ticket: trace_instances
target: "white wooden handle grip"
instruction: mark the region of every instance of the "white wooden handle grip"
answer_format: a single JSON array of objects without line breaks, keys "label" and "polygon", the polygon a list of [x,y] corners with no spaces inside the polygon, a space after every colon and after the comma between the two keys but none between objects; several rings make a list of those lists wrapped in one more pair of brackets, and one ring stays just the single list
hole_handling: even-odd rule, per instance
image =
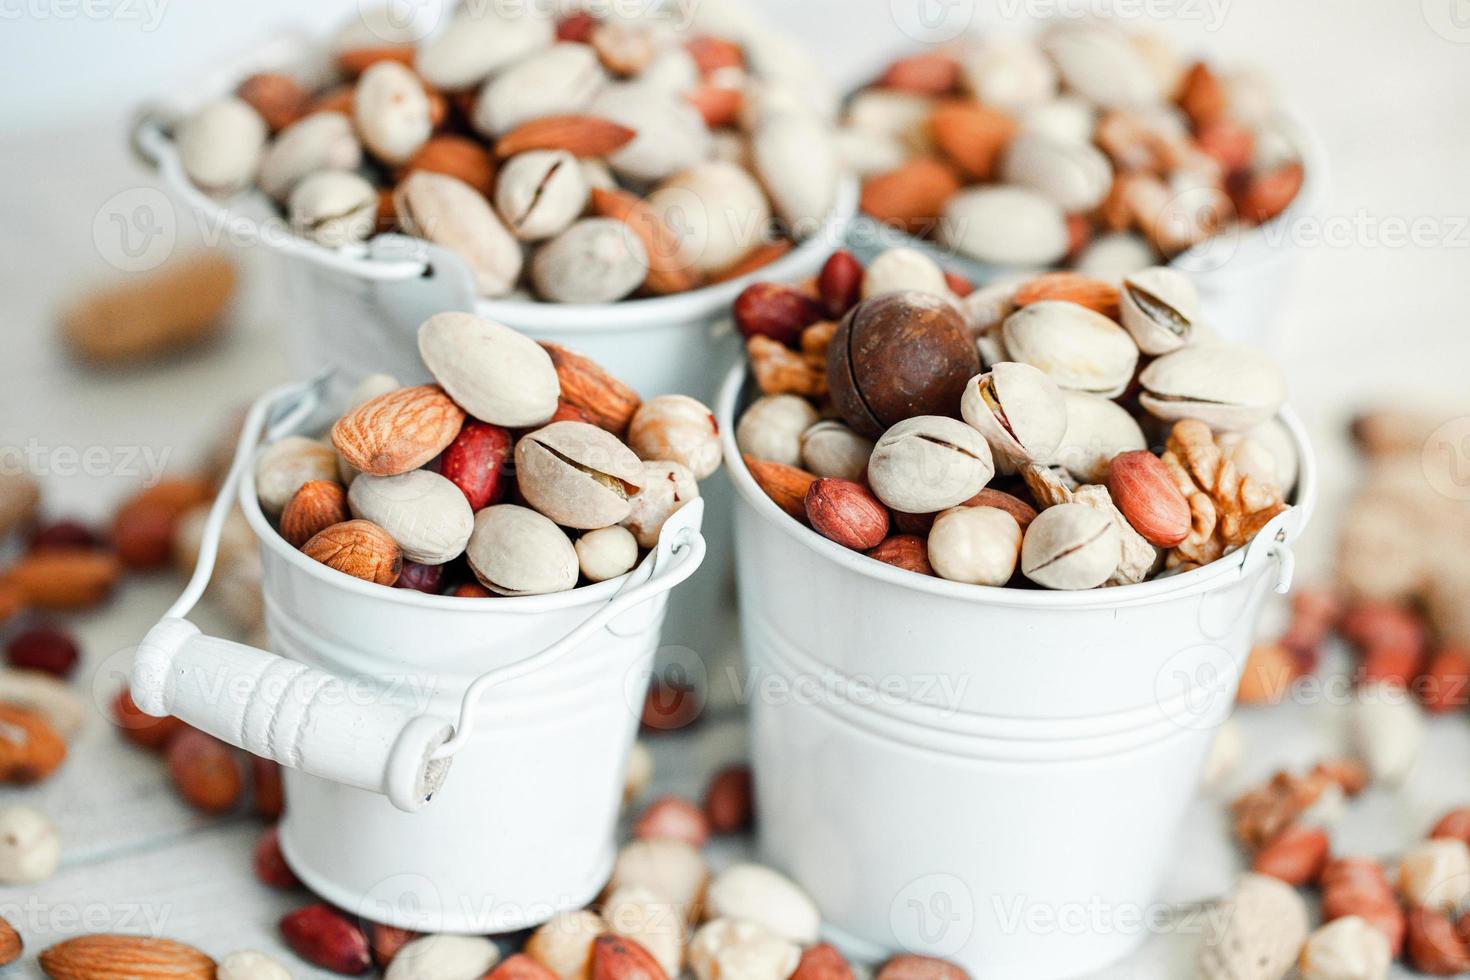
[{"label": "white wooden handle grip", "polygon": [[398,808],[410,811],[423,806],[442,783],[451,760],[431,758],[452,733],[449,723],[382,698],[372,684],[359,684],[246,645],[203,635],[197,627],[183,619],[167,618],[150,630],[137,651],[131,693],[140,710],[154,716],[172,715],[228,743],[303,772],[388,796]]}]

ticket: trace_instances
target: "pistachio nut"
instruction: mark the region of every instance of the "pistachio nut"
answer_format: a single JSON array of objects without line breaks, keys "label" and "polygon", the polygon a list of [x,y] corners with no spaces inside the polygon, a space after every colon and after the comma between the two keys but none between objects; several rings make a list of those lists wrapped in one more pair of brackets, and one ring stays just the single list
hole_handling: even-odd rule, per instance
[{"label": "pistachio nut", "polygon": [[1090,484],[1106,483],[1110,461],[1120,453],[1147,448],[1147,441],[1138,423],[1127,410],[1111,399],[1081,391],[1064,390],[1062,394],[1066,409],[1066,434],[1060,443],[1045,463],[1063,467],[1075,480]]},{"label": "pistachio nut", "polygon": [[1194,340],[1194,327],[1200,316],[1198,293],[1194,284],[1188,277],[1169,267],[1153,266],[1123,277],[1121,293],[1121,320],[1143,353],[1155,356],[1170,353]]},{"label": "pistachio nut", "polygon": [[1058,142],[1092,145],[1094,131],[1098,122],[1096,109],[1083,99],[1070,95],[1061,97],[1029,107],[1019,118],[1021,132],[1037,134]]},{"label": "pistachio nut", "polygon": [[976,261],[1006,267],[1036,267],[1050,265],[1062,259],[1069,249],[1069,236],[1064,213],[1052,200],[1028,188],[1004,186],[969,188],[952,196],[946,205],[940,228],[944,243]]},{"label": "pistachio nut", "polygon": [[545,299],[565,303],[604,303],[619,300],[634,292],[647,276],[648,256],[643,244],[624,222],[605,218],[592,218],[577,222],[540,248],[532,261],[531,280],[538,293]]},{"label": "pistachio nut", "polygon": [[260,188],[277,201],[285,201],[293,188],[305,177],[322,170],[338,170],[353,171],[362,163],[362,149],[349,118],[341,112],[319,112],[308,116],[292,124],[281,132],[267,149],[261,163],[258,181]]},{"label": "pistachio nut", "polygon": [[1249,429],[1268,421],[1279,411],[1286,394],[1285,378],[1279,367],[1269,358],[1253,348],[1235,344],[1211,343],[1184,347],[1152,362],[1140,375],[1142,406],[1154,416],[1169,422],[1195,417],[1217,432]]},{"label": "pistachio nut", "polygon": [[914,290],[944,297],[952,296],[943,270],[933,258],[915,248],[900,247],[886,250],[869,264],[864,274],[861,289],[861,298],[865,300],[882,294]]},{"label": "pistachio nut", "polygon": [[756,127],[750,138],[755,171],[770,194],[776,212],[802,237],[815,233],[834,206],[841,174],[836,144],[827,123],[806,112],[790,112],[768,116]]},{"label": "pistachio nut", "polygon": [[575,542],[574,546],[583,576],[593,583],[613,579],[627,573],[637,564],[639,552],[638,541],[629,529],[620,525],[615,525],[586,532]]},{"label": "pistachio nut", "polygon": [[605,87],[593,100],[587,111],[592,115],[604,118],[632,129],[638,136],[609,157],[608,162],[615,171],[629,179],[637,181],[658,181],[688,169],[708,158],[711,142],[709,130],[698,110],[678,96],[656,88],[632,83],[620,83]]},{"label": "pistachio nut", "polygon": [[589,189],[575,157],[566,151],[548,151],[523,152],[507,161],[497,176],[495,205],[506,225],[516,237],[524,241],[537,241],[555,236],[570,226],[584,210],[589,198]]},{"label": "pistachio nut", "polygon": [[940,577],[953,581],[997,587],[1006,585],[1014,574],[1021,550],[1023,536],[1021,527],[1013,516],[1004,510],[988,506],[954,507],[939,515],[932,526],[927,543],[927,553],[931,566]]},{"label": "pistachio nut", "polygon": [[1060,387],[1113,397],[1122,393],[1132,379],[1139,355],[1138,348],[1125,330],[1110,318],[1071,302],[1047,300],[1026,306],[1007,317],[1001,329],[1005,347],[1012,359],[1035,366],[1047,373]]},{"label": "pistachio nut", "polygon": [[356,173],[339,170],[323,170],[311,174],[300,181],[291,192],[288,205],[291,225],[301,235],[319,244],[331,248],[362,242],[372,234],[376,226],[378,207],[378,193],[371,183]]},{"label": "pistachio nut", "polygon": [[970,381],[962,399],[961,410],[964,421],[983,436],[996,458],[1013,467],[1023,463],[1044,461],[1054,453],[1066,434],[1068,422],[1066,406],[1061,389],[1047,374],[1032,365],[1018,362],[1001,362]]},{"label": "pistachio nut", "polygon": [[1121,560],[1121,542],[1118,530],[1108,515],[1083,503],[1063,503],[1044,509],[1025,531],[1021,553],[1021,570],[1028,579],[1043,587],[1059,590],[1076,590],[1091,589],[1103,584],[1113,573]]},{"label": "pistachio nut", "polygon": [[574,546],[563,531],[550,519],[526,507],[504,504],[485,508],[476,514],[467,552],[469,564],[477,579],[488,589],[500,595],[511,596],[555,593],[572,589],[577,585],[579,566]]},{"label": "pistachio nut", "polygon": [[1000,170],[1002,179],[1012,184],[1032,189],[1052,200],[1065,212],[1071,213],[1091,211],[1099,205],[1112,187],[1113,167],[1099,149],[1086,142],[1060,140],[1035,132],[1023,131],[1011,141],[1002,158]]},{"label": "pistachio nut", "polygon": [[1027,38],[992,35],[970,46],[963,53],[960,64],[965,84],[981,103],[1011,113],[1047,102],[1055,95],[1058,81],[1055,67],[1035,43]]},{"label": "pistachio nut", "polygon": [[627,517],[631,508],[629,500],[644,484],[644,469],[638,457],[613,434],[588,423],[562,420],[523,436],[516,444],[517,487],[528,504],[563,527],[595,529],[617,524]]},{"label": "pistachio nut", "polygon": [[1099,236],[1086,246],[1076,259],[1075,269],[1078,273],[1100,279],[1116,279],[1151,266],[1157,257],[1155,251],[1142,237],[1133,232],[1117,232]]},{"label": "pistachio nut", "polygon": [[802,432],[799,440],[800,466],[818,477],[829,477],[862,482],[875,445],[874,441],[860,435],[840,421],[826,420],[812,425]]},{"label": "pistachio nut", "polygon": [[464,4],[443,31],[428,40],[417,53],[415,67],[429,85],[447,91],[462,91],[477,85],[491,75],[552,44],[555,39],[555,23],[530,5],[520,5],[519,10],[502,12],[503,5],[492,3]]},{"label": "pistachio nut", "polygon": [[182,122],[175,138],[181,165],[193,183],[207,194],[224,197],[248,188],[256,178],[268,132],[266,124],[257,111],[238,97],[226,97],[205,105]]},{"label": "pistachio nut", "polygon": [[741,453],[762,460],[790,466],[800,466],[802,461],[802,435],[818,421],[818,413],[807,399],[791,394],[778,394],[759,397],[742,415],[736,427],[736,442]]},{"label": "pistachio nut", "polygon": [[530,56],[492,78],[479,93],[473,108],[471,121],[477,131],[492,137],[504,135],[524,123],[542,117],[577,113],[586,108],[598,92],[608,83],[608,78],[591,46],[575,43],[558,43]]},{"label": "pistachio nut", "polygon": [[1105,108],[1136,108],[1149,106],[1159,101],[1163,95],[1158,77],[1126,32],[1111,24],[1094,20],[1078,23],[1065,22],[1047,32],[1042,45],[1056,65],[1066,86],[1090,101]]},{"label": "pistachio nut", "polygon": [[432,134],[431,108],[429,98],[421,80],[411,70],[392,60],[383,60],[372,65],[360,78],[354,91],[353,104],[354,118],[358,132],[369,151],[388,164],[402,164],[421,148]]},{"label": "pistachio nut", "polygon": [[399,224],[409,233],[433,242],[458,253],[471,269],[478,294],[487,297],[502,297],[514,288],[523,267],[523,254],[515,238],[504,226],[484,197],[467,184],[451,176],[427,171],[414,171],[392,193]]},{"label": "pistachio nut", "polygon": [[918,416],[897,423],[877,440],[868,468],[868,481],[875,495],[892,509],[905,513],[920,514],[932,513],[963,503],[984,488],[995,473],[990,447],[978,432],[958,420],[939,416]]},{"label": "pistachio nut", "polygon": [[447,312],[437,314],[420,325],[417,342],[422,360],[435,379],[461,408],[480,421],[512,428],[521,428],[543,424],[555,414],[561,386],[551,359],[545,349],[527,337],[500,324],[467,313]]},{"label": "pistachio nut", "polygon": [[744,168],[729,162],[709,161],[677,174],[661,185],[646,201],[663,223],[679,235],[681,256],[686,264],[705,273],[712,273],[731,266],[766,239],[771,216],[770,206],[762,189]]},{"label": "pistachio nut", "polygon": [[639,546],[650,549],[656,547],[664,525],[671,516],[686,504],[700,496],[700,490],[694,473],[684,464],[670,460],[654,460],[642,463],[641,490],[630,499],[630,511],[620,524],[633,533]]},{"label": "pistachio nut", "polygon": [[348,493],[348,503],[354,517],[371,521],[386,530],[402,549],[405,558],[426,565],[441,565],[456,558],[464,552],[473,528],[474,517],[464,493],[450,480],[429,470],[420,469],[394,476],[382,477],[365,474],[354,480]]}]

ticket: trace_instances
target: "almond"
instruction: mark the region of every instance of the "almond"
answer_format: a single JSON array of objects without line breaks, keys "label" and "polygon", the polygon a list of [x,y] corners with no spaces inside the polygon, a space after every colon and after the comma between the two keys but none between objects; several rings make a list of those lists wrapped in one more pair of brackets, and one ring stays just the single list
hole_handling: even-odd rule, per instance
[{"label": "almond", "polygon": [[395,173],[395,182],[401,181],[415,171],[427,171],[449,175],[469,185],[488,198],[494,191],[496,171],[495,161],[487,150],[475,140],[463,136],[448,134],[433,137]]},{"label": "almond", "polygon": [[1073,272],[1055,272],[1043,274],[1019,286],[1013,298],[1014,305],[1021,307],[1048,300],[1066,301],[1083,306],[1116,321],[1120,319],[1120,291],[1116,285]]},{"label": "almond", "polygon": [[74,354],[86,360],[107,365],[157,359],[200,344],[215,335],[223,327],[225,309],[235,290],[237,278],[232,262],[218,254],[207,251],[178,259],[140,278],[132,278],[88,294],[62,314],[60,325],[63,339]]},{"label": "almond", "polygon": [[629,227],[644,246],[649,260],[649,271],[643,287],[656,295],[667,295],[691,290],[699,285],[699,277],[683,258],[681,241],[678,236],[644,200],[626,191],[594,188],[591,193],[592,210],[599,216],[619,220]]},{"label": "almond", "polygon": [[943,154],[973,180],[984,181],[992,178],[1000,156],[1018,130],[1018,125],[1012,118],[997,110],[972,102],[945,102],[935,108],[930,117],[930,130],[935,144]]},{"label": "almond", "polygon": [[295,79],[283,73],[263,72],[249,76],[238,86],[236,95],[258,112],[272,132],[278,132],[299,119],[304,113],[309,100],[309,94]]},{"label": "almond", "polygon": [[821,478],[810,484],[805,497],[805,506],[808,520],[813,529],[836,544],[855,550],[866,551],[878,546],[886,537],[889,527],[889,515],[886,507],[863,485],[851,481],[834,478]]},{"label": "almond", "polygon": [[542,346],[550,355],[560,383],[561,400],[584,411],[595,425],[619,436],[625,433],[634,414],[642,403],[638,393],[614,377],[590,358],[555,343],[542,342]]},{"label": "almond", "polygon": [[1451,920],[1440,912],[1420,907],[1411,909],[1407,917],[1406,953],[1410,964],[1421,973],[1450,976],[1470,971],[1470,950],[1460,938]]},{"label": "almond", "polygon": [[141,978],[179,980],[214,980],[215,962],[197,948],[173,940],[131,935],[95,934],[76,937],[52,946],[41,953],[39,959],[41,969],[53,980],[137,980]]},{"label": "almond", "polygon": [[734,126],[738,120],[744,104],[744,97],[741,90],[722,86],[703,85],[685,94],[684,98],[700,113],[708,127],[712,130]]},{"label": "almond", "polygon": [[1228,97],[1220,80],[1206,64],[1199,62],[1192,66],[1185,75],[1178,102],[1196,129],[1216,122],[1226,114]]},{"label": "almond", "polygon": [[954,90],[959,83],[960,67],[952,57],[940,52],[931,52],[900,59],[892,63],[876,83],[882,87],[933,97],[942,96]]},{"label": "almond", "polygon": [[828,943],[820,943],[804,950],[796,969],[789,980],[853,980],[854,974],[849,964],[837,949]]},{"label": "almond", "polygon": [[742,49],[738,44],[724,39],[706,36],[692,39],[686,45],[686,49],[694,60],[697,67],[702,75],[707,76],[723,69],[744,67],[745,61]]},{"label": "almond", "polygon": [[309,557],[338,571],[362,580],[390,586],[396,582],[402,570],[402,551],[390,535],[377,525],[365,520],[351,520],[330,527],[320,532],[302,546],[302,552]]},{"label": "almond", "polygon": [[1274,877],[1295,887],[1301,887],[1315,882],[1321,874],[1329,859],[1329,841],[1326,833],[1319,827],[1289,827],[1258,852],[1252,863],[1252,871]]},{"label": "almond", "polygon": [[179,795],[192,806],[209,813],[220,813],[230,810],[239,800],[243,786],[239,764],[233,748],[205,733],[185,726],[170,741],[165,752],[170,776]]},{"label": "almond", "polygon": [[599,117],[578,115],[545,116],[523,124],[504,136],[496,143],[495,153],[501,160],[532,150],[562,150],[580,158],[604,157],[612,154],[633,140],[637,135],[635,130]]},{"label": "almond", "polygon": [[806,327],[823,319],[824,312],[817,302],[798,290],[784,284],[760,282],[747,287],[735,301],[733,308],[734,322],[741,335],[747,338],[758,336],[768,337],[786,346],[795,346]]},{"label": "almond", "polygon": [[0,703],[0,783],[28,784],[46,779],[61,765],[67,754],[65,742],[48,721],[39,714],[10,704]]},{"label": "almond", "polygon": [[18,959],[23,951],[23,942],[19,934],[7,920],[0,918],[0,966],[6,966]]},{"label": "almond", "polygon": [[915,535],[896,535],[886,539],[878,546],[867,553],[870,558],[919,574],[931,576],[935,574],[929,562],[927,554],[927,543],[924,539]]},{"label": "almond", "polygon": [[578,12],[569,15],[560,20],[557,25],[556,36],[558,41],[581,43],[585,44],[590,42],[592,34],[600,22],[591,14],[584,12]]},{"label": "almond", "polygon": [[633,940],[616,934],[604,933],[593,941],[591,961],[590,980],[667,980],[667,974],[647,950]]},{"label": "almond", "polygon": [[333,444],[349,464],[366,473],[378,476],[398,475],[421,467],[439,455],[458,435],[465,420],[465,413],[438,385],[423,385],[393,391],[369,400],[348,412],[333,427],[331,435]]},{"label": "almond", "polygon": [[134,703],[128,690],[124,687],[113,702],[112,718],[126,739],[143,748],[153,751],[161,751],[172,738],[186,727],[184,722],[172,716],[154,717],[143,713]]},{"label": "almond", "polygon": [[641,814],[632,828],[634,838],[642,839],[658,839],[663,838],[681,840],[697,849],[703,847],[708,838],[710,830],[708,821],[703,811],[692,803],[676,796],[664,796],[653,801]]},{"label": "almond", "polygon": [[333,972],[349,975],[357,975],[367,972],[372,965],[367,937],[359,927],[340,913],[326,904],[318,903],[301,908],[282,917],[279,922],[280,931],[286,943],[298,956],[314,965]]},{"label": "almond", "polygon": [[1270,171],[1255,174],[1249,177],[1244,187],[1235,197],[1235,206],[1241,219],[1250,223],[1262,224],[1280,215],[1292,202],[1300,190],[1304,180],[1304,173],[1300,163],[1288,163]]},{"label": "almond", "polygon": [[791,241],[783,239],[758,246],[732,265],[712,273],[709,280],[712,285],[743,278],[782,259],[794,249],[794,245]]},{"label": "almond", "polygon": [[312,480],[303,484],[290,499],[282,512],[280,520],[280,532],[283,538],[294,547],[299,549],[318,533],[335,524],[343,523],[350,519],[345,490],[335,482],[323,480]]},{"label": "almond", "polygon": [[1427,711],[1433,714],[1440,714],[1462,709],[1470,702],[1470,656],[1464,651],[1447,647],[1439,651],[1430,658],[1423,671],[1414,683],[1415,693]]},{"label": "almond", "polygon": [[153,570],[168,564],[172,558],[174,537],[180,518],[188,511],[211,500],[215,491],[210,481],[201,477],[166,479],[134,495],[120,507],[114,519],[112,530],[112,540],[119,558],[126,567],[136,570]]},{"label": "almond", "polygon": [[1133,528],[1149,542],[1159,547],[1170,548],[1180,543],[1188,536],[1192,526],[1190,505],[1173,481],[1163,462],[1147,450],[1138,450],[1115,455],[1110,465],[1108,484],[1110,496]]},{"label": "almond", "polygon": [[415,58],[415,48],[410,45],[384,45],[354,48],[342,51],[337,54],[337,62],[339,67],[347,76],[355,78],[380,61],[394,61],[412,69]]},{"label": "almond", "polygon": [[920,157],[906,163],[896,169],[869,179],[863,188],[861,200],[862,210],[877,221],[903,228],[917,234],[936,225],[947,201],[960,189],[960,182],[950,167],[938,160],[930,157]]},{"label": "almond", "polygon": [[26,605],[47,610],[76,610],[95,606],[109,595],[121,575],[121,564],[114,555],[87,549],[69,549],[48,549],[31,553],[12,566],[6,574],[5,581],[20,591]]},{"label": "almond", "polygon": [[752,477],[764,492],[786,513],[802,521],[806,522],[805,499],[806,493],[817,477],[803,470],[788,465],[760,460],[745,454],[743,460]]}]

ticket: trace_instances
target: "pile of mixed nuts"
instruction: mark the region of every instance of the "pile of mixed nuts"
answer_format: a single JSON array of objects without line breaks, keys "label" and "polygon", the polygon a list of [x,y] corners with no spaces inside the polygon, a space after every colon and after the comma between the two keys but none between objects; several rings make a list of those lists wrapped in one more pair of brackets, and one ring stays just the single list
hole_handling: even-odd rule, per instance
[{"label": "pile of mixed nuts", "polygon": [[255,488],[260,505],[289,544],[338,571],[378,584],[467,597],[537,595],[621,577],[637,564],[641,549],[653,548],[668,517],[699,495],[698,481],[711,475],[722,462],[718,434],[711,410],[690,397],[669,394],[646,401],[586,357],[554,344],[538,344],[511,329],[470,314],[441,313],[424,322],[418,332],[420,354],[437,384],[406,387],[382,374],[364,379],[326,440],[291,435],[264,448],[255,465]]},{"label": "pile of mixed nuts", "polygon": [[831,541],[910,571],[978,585],[1034,584],[1058,590],[1127,584],[1208,564],[1249,542],[1260,528],[1283,511],[1296,479],[1296,449],[1276,414],[1286,394],[1282,372],[1257,350],[1218,341],[1200,321],[1196,291],[1186,276],[1162,266],[1129,274],[1118,285],[1072,273],[1054,273],[961,295],[933,260],[912,248],[886,252],[865,269],[847,252],[834,254],[815,281],[792,286],[756,283],[739,298],[734,310],[762,396],[743,412],[735,437],[753,478],[780,507]]},{"label": "pile of mixed nuts", "polygon": [[1025,268],[1064,264],[1091,275],[1120,275],[1153,265],[1231,228],[1258,225],[1280,215],[1297,195],[1305,178],[1298,148],[1269,87],[1254,73],[1218,74],[1203,62],[1191,62],[1164,40],[1147,33],[1129,33],[1107,20],[1065,20],[1035,38],[991,36],[897,61],[871,86],[852,98],[840,139],[848,165],[864,178],[863,211],[877,220],[926,237],[984,264]]},{"label": "pile of mixed nuts", "polygon": [[365,9],[336,38],[330,84],[317,92],[287,73],[254,74],[234,94],[209,103],[178,123],[174,135],[182,167],[196,187],[215,197],[230,198],[254,186],[283,209],[294,232],[331,248],[361,243],[380,231],[401,230],[458,252],[485,298],[530,295],[552,302],[591,303],[681,292],[742,275],[774,260],[820,228],[837,200],[839,173],[834,133],[819,99],[792,80],[791,46],[754,29],[728,38],[694,17],[684,24],[667,12],[600,20],[584,12],[555,18],[538,4],[465,4],[441,30],[415,46],[390,11]]}]

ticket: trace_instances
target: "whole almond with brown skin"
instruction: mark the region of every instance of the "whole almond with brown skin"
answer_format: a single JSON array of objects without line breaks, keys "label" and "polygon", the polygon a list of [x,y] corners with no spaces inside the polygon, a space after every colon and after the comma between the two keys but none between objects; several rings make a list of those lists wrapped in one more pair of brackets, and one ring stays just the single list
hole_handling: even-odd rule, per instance
[{"label": "whole almond with brown skin", "polygon": [[366,929],[374,963],[381,969],[386,969],[400,950],[407,944],[422,935],[415,931],[378,923],[369,923]]},{"label": "whole almond with brown skin", "polygon": [[612,933],[605,933],[594,939],[591,958],[590,980],[668,980],[666,973],[650,953],[635,941]]},{"label": "whole almond with brown skin", "polygon": [[604,157],[610,155],[636,138],[636,131],[600,117],[577,115],[560,115],[544,117],[527,122],[509,132],[496,143],[495,153],[502,160],[532,150],[562,150],[580,158]]},{"label": "whole almond with brown skin", "polygon": [[260,114],[272,132],[278,132],[299,119],[305,113],[310,97],[306,90],[291,76],[275,72],[262,72],[250,76],[240,83],[236,94]]},{"label": "whole almond with brown skin", "polygon": [[106,934],[96,934],[75,937],[52,946],[40,954],[39,963],[46,975],[54,980],[164,980],[213,980],[216,966],[212,959],[196,948],[173,940],[141,936]]},{"label": "whole almond with brown skin", "polygon": [[389,586],[393,585],[401,574],[403,558],[401,549],[387,531],[367,520],[351,520],[330,527],[320,532],[307,542],[301,549],[307,556],[340,572],[367,581]]},{"label": "whole almond with brown skin", "polygon": [[933,157],[918,157],[891,171],[870,178],[863,187],[861,197],[862,210],[877,221],[902,228],[916,234],[933,227],[943,212],[947,201],[960,189],[960,181],[950,166]]},{"label": "whole almond with brown skin", "polygon": [[359,975],[368,971],[372,964],[367,937],[358,926],[333,908],[321,902],[301,908],[282,917],[278,924],[285,943],[299,956],[314,965],[333,972],[349,975]]},{"label": "whole almond with brown skin", "polygon": [[836,948],[827,943],[820,943],[804,950],[796,969],[789,980],[853,980],[854,975],[850,965]]},{"label": "whole almond with brown skin", "polygon": [[447,134],[431,137],[395,174],[395,181],[401,181],[415,171],[427,171],[444,174],[454,177],[475,189],[488,198],[494,191],[496,171],[495,161],[487,150],[475,140],[455,134]]},{"label": "whole almond with brown skin", "polygon": [[930,118],[930,130],[936,146],[972,180],[983,181],[992,179],[999,157],[1019,129],[1017,123],[1003,112],[972,102],[947,102],[936,107]]},{"label": "whole almond with brown skin", "polygon": [[1014,305],[1021,307],[1048,300],[1066,301],[1086,307],[1114,320],[1120,320],[1120,291],[1114,284],[1071,272],[1053,272],[1038,276],[1021,285],[1013,297]]},{"label": "whole almond with brown skin", "polygon": [[1147,450],[1138,450],[1115,455],[1110,465],[1108,488],[1113,501],[1134,529],[1152,544],[1164,548],[1175,547],[1190,534],[1192,517],[1189,503],[1173,481],[1162,461]]},{"label": "whole almond with brown skin", "polygon": [[389,392],[354,408],[337,421],[331,432],[332,442],[348,463],[363,472],[378,476],[394,476],[419,468],[436,457],[458,436],[466,416],[464,411],[437,385],[422,385]]},{"label": "whole almond with brown skin", "polygon": [[828,539],[844,547],[865,552],[876,547],[886,538],[889,527],[889,515],[887,509],[866,487],[851,481],[834,478],[820,478],[809,487],[805,499],[806,513],[812,528]]},{"label": "whole almond with brown skin", "polygon": [[8,965],[18,959],[23,951],[23,942],[19,934],[7,920],[0,918],[0,967]]},{"label": "whole almond with brown skin", "polygon": [[1305,886],[1316,881],[1329,860],[1329,839],[1324,831],[1317,827],[1294,826],[1286,829],[1257,853],[1252,863],[1252,871],[1274,877],[1295,887]]},{"label": "whole almond with brown skin", "polygon": [[916,535],[896,535],[888,538],[875,548],[868,552],[868,557],[918,574],[930,576],[935,575],[927,556],[927,545],[924,539]]},{"label": "whole almond with brown skin", "polygon": [[239,762],[233,748],[205,733],[196,729],[185,727],[170,740],[165,752],[169,773],[175,788],[183,799],[194,807],[209,813],[221,813],[232,809],[242,795],[243,783]]},{"label": "whole almond with brown skin", "polygon": [[0,783],[29,784],[46,779],[61,765],[67,754],[65,742],[48,721],[39,714],[10,704],[0,703]]},{"label": "whole almond with brown skin", "polygon": [[704,797],[704,810],[712,832],[716,834],[733,834],[744,830],[751,826],[753,818],[753,784],[750,766],[741,764],[727,767],[719,772],[711,779]]},{"label": "whole almond with brown skin", "polygon": [[737,122],[744,104],[744,95],[740,89],[713,85],[702,85],[685,94],[684,99],[692,105],[702,116],[708,128],[713,130],[733,126]]},{"label": "whole almond with brown skin", "polygon": [[805,499],[807,492],[817,477],[813,474],[792,466],[757,459],[747,454],[741,457],[754,480],[768,496],[785,512],[801,521],[806,523]]},{"label": "whole almond with brown skin", "polygon": [[1450,811],[1438,820],[1427,836],[1431,839],[1458,839],[1470,844],[1470,807],[1462,807]]},{"label": "whole almond with brown skin", "polygon": [[721,69],[730,68],[743,68],[745,64],[743,49],[737,43],[721,38],[704,36],[689,40],[685,46],[702,75],[708,76]]},{"label": "whole almond with brown skin", "polygon": [[151,751],[161,751],[170,740],[187,726],[183,721],[173,716],[155,717],[145,714],[135,705],[128,690],[124,688],[117,694],[112,707],[112,718],[124,737],[134,744]]},{"label": "whole almond with brown skin", "polygon": [[1180,90],[1179,103],[1195,128],[1206,126],[1221,119],[1228,112],[1228,96],[1222,83],[1209,67],[1202,62],[1197,62],[1187,71]]},{"label": "whole almond with brown skin", "polygon": [[502,961],[484,980],[558,980],[557,975],[545,966],[523,953],[517,953]]},{"label": "whole almond with brown skin", "polygon": [[678,236],[644,200],[626,191],[593,188],[591,192],[592,211],[600,217],[610,218],[623,222],[641,242],[648,257],[649,271],[643,287],[656,295],[666,295],[692,290],[700,284],[699,276],[683,257],[682,245]]},{"label": "whole almond with brown skin", "polygon": [[1236,209],[1243,220],[1256,224],[1264,223],[1281,214],[1292,202],[1300,190],[1304,180],[1304,173],[1300,164],[1292,162],[1269,171],[1253,174],[1246,181],[1243,187],[1235,196]]},{"label": "whole almond with brown skin", "polygon": [[876,980],[969,980],[969,974],[960,967],[942,959],[914,954],[902,954],[890,958],[877,973]]},{"label": "whole almond with brown skin", "polygon": [[1416,906],[1407,914],[1406,951],[1409,962],[1418,972],[1440,976],[1451,976],[1470,971],[1470,949],[1457,933],[1452,921],[1440,912]]},{"label": "whole almond with brown skin", "polygon": [[642,402],[637,392],[611,375],[592,359],[555,343],[541,342],[542,346],[550,356],[559,380],[562,400],[584,411],[596,426],[621,437]]},{"label": "whole almond with brown skin", "polygon": [[91,292],[61,315],[61,335],[72,352],[85,360],[108,365],[151,360],[176,353],[211,338],[225,324],[224,311],[235,291],[236,275],[232,262],[216,253],[203,252],[175,260],[144,276]]},{"label": "whole almond with brown skin", "polygon": [[350,519],[346,493],[340,485],[332,481],[312,480],[303,484],[291,498],[282,512],[280,520],[280,531],[283,538],[294,547],[299,549],[321,531]]},{"label": "whole almond with brown skin", "polygon": [[954,90],[959,82],[960,66],[951,56],[937,52],[929,52],[900,59],[892,63],[876,83],[882,87],[933,97],[942,96]]}]

